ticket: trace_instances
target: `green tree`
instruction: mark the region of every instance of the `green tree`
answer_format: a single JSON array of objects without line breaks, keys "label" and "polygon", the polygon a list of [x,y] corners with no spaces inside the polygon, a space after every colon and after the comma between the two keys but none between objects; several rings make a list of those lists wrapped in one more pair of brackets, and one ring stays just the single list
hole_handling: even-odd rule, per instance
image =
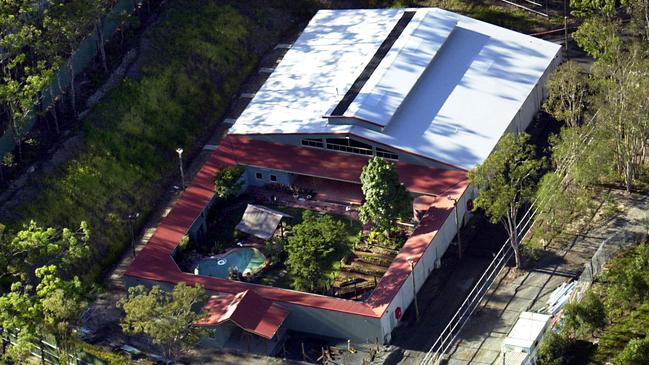
[{"label": "green tree", "polygon": [[45,333],[54,336],[62,358],[69,354],[79,315],[86,304],[86,291],[78,277],[73,274],[81,271],[82,265],[90,254],[90,233],[86,223],[82,222],[77,230],[49,228],[42,228],[32,221],[27,227],[13,235],[3,235],[0,239],[0,251],[4,253],[0,258],[0,271],[5,287],[0,298],[0,327],[15,329],[19,340],[17,345],[13,345],[8,354],[8,359],[18,360],[24,355],[29,342],[42,338]]},{"label": "green tree", "polygon": [[565,306],[563,316],[564,321],[563,328],[572,335],[582,337],[589,335],[593,335],[596,331],[604,328],[607,322],[607,314],[603,303],[597,295],[591,291],[588,291],[579,303],[570,303]]},{"label": "green tree", "polygon": [[32,221],[13,236],[0,241],[0,250],[4,253],[0,258],[0,276],[21,280],[29,284],[33,284],[34,274],[37,268],[49,265],[55,265],[59,271],[69,276],[85,268],[85,259],[89,257],[91,252],[90,245],[90,231],[86,222],[81,222],[80,226],[75,231],[68,228],[59,229],[51,227],[44,228]]},{"label": "green tree", "polygon": [[631,339],[620,353],[616,357],[614,363],[617,365],[642,365],[649,364],[649,338],[645,337],[646,338],[639,338]]},{"label": "green tree", "polygon": [[508,134],[504,135],[498,143],[497,147],[485,161],[469,172],[469,180],[478,190],[478,196],[474,202],[474,209],[482,208],[492,223],[501,222],[507,231],[512,249],[513,249],[517,268],[521,268],[520,245],[520,239],[518,221],[520,208],[534,196],[537,180],[545,160],[536,158],[534,146],[529,143],[529,134]]},{"label": "green tree", "polygon": [[611,61],[618,57],[622,44],[622,42],[619,36],[620,30],[619,24],[614,20],[600,16],[594,16],[583,21],[576,31],[573,33],[573,37],[578,45],[588,54],[598,60]]},{"label": "green tree", "polygon": [[544,109],[558,120],[564,122],[568,127],[573,127],[579,124],[583,116],[586,105],[585,103],[588,90],[588,77],[582,73],[579,65],[573,61],[568,61],[560,66],[550,77],[546,84],[548,91],[548,96],[544,105]]},{"label": "green tree", "polygon": [[96,28],[97,19],[101,16],[104,8],[101,0],[53,0],[50,3],[45,14],[43,22],[44,28],[49,33],[48,41],[49,47],[44,47],[52,50],[55,55],[62,53],[68,58],[67,64],[70,80],[70,99],[73,112],[77,115],[77,106],[75,80],[75,73],[74,62],[72,62],[72,57],[81,41],[90,35]]},{"label": "green tree", "polygon": [[245,171],[245,167],[241,165],[234,165],[223,168],[217,172],[214,180],[217,196],[226,200],[236,195],[241,190],[243,183],[240,179]]},{"label": "green tree", "polygon": [[286,264],[293,279],[293,285],[296,290],[306,290],[313,291],[322,287],[321,279],[324,272],[330,269],[331,259],[336,251],[344,244],[346,238],[345,234],[346,230],[343,222],[334,220],[330,215],[318,215],[311,211],[304,211],[302,223],[293,226],[285,248],[288,256]]},{"label": "green tree", "polygon": [[404,185],[400,182],[398,173],[395,164],[387,161],[379,157],[373,157],[363,169],[361,176],[362,190],[365,200],[359,211],[360,220],[365,224],[371,222],[377,230],[389,230],[397,219],[407,220],[412,214],[412,199],[409,195]]},{"label": "green tree", "polygon": [[18,343],[9,353],[10,357],[14,360],[26,354],[26,347],[31,342],[42,339],[45,334],[53,335],[59,352],[59,357],[64,361],[70,353],[74,342],[79,316],[86,304],[85,297],[85,290],[77,276],[68,281],[61,278],[56,266],[48,265],[35,270],[35,285],[23,283],[19,281],[13,283],[9,291],[0,297],[0,324],[2,328],[9,328],[17,330]]},{"label": "green tree", "polygon": [[128,334],[145,334],[155,343],[163,347],[165,357],[170,360],[176,360],[184,348],[197,343],[200,338],[200,329],[193,324],[202,318],[201,314],[194,311],[194,307],[205,300],[205,290],[200,286],[191,286],[179,282],[171,292],[163,290],[158,286],[154,286],[149,290],[142,285],[129,288],[128,296],[118,301],[118,307],[124,309],[125,315],[121,322],[122,329]]}]

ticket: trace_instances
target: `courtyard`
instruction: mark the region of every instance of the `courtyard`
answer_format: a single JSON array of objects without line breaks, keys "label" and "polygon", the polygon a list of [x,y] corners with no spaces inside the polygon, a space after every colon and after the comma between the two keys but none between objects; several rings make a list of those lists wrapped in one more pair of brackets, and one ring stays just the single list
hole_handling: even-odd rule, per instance
[{"label": "courtyard", "polygon": [[[301,290],[286,263],[288,256],[285,246],[295,227],[303,222],[306,212],[313,212],[318,217],[327,217],[344,229],[339,241],[334,243],[334,251],[324,259],[323,268],[310,292],[341,298],[356,300],[366,299],[386,272],[406,239],[412,232],[412,226],[402,225],[397,234],[386,234],[372,231],[369,225],[363,226],[359,220],[358,209],[362,200],[361,185],[303,176],[297,179],[295,185],[268,184],[264,186],[251,186],[234,198],[218,200],[209,210],[207,218],[207,232],[201,239],[191,240],[175,259],[183,271],[195,274],[295,290]],[[257,214],[253,218],[251,210]]]}]

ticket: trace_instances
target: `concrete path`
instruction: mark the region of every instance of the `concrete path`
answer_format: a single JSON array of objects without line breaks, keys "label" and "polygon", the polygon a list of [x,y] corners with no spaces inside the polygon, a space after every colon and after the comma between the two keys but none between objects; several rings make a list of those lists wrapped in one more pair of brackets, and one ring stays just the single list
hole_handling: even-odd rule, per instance
[{"label": "concrete path", "polygon": [[621,203],[621,212],[613,218],[598,224],[589,231],[588,235],[578,236],[569,246],[550,253],[547,257],[543,258],[532,270],[517,276],[511,271],[505,272],[488,295],[480,308],[474,315],[460,334],[455,346],[450,353],[447,365],[472,364],[495,364],[500,354],[501,343],[513,326],[522,311],[540,311],[544,307],[549,296],[561,283],[571,279],[593,255],[603,241],[610,238],[606,246],[612,251],[624,246],[635,243],[639,236],[647,234],[647,219],[649,219],[649,197],[641,195],[627,195],[621,192],[614,192],[615,200]]}]

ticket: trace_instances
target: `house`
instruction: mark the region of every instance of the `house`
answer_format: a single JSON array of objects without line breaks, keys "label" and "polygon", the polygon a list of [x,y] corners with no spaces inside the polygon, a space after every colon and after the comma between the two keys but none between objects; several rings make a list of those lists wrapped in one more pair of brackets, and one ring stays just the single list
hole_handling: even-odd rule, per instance
[{"label": "house", "polygon": [[[417,291],[437,265],[457,231],[454,210],[463,218],[474,192],[467,182],[466,172],[489,157],[503,133],[524,131],[543,102],[545,80],[560,61],[561,46],[437,8],[414,9],[322,10],[315,15],[233,126],[127,271],[125,280],[128,286],[140,284],[171,286],[179,282],[203,285],[210,293],[232,301],[241,293],[249,293],[286,312],[280,327],[361,342],[388,343],[406,308],[413,302],[413,284]],[[420,222],[369,297],[361,302],[187,273],[180,270],[172,257],[184,233],[195,234],[205,229],[204,215],[214,198],[213,176],[222,167],[234,164],[246,165],[246,185],[318,183],[327,199],[336,199],[340,190],[359,191],[361,169],[372,155],[395,161],[402,182],[411,194],[418,197],[418,208],[422,213]]]}]

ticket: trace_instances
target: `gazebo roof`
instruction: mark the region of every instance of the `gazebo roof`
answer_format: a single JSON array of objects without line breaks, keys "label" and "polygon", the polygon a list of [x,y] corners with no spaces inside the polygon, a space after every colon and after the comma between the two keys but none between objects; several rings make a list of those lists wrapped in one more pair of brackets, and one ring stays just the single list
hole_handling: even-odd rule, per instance
[{"label": "gazebo roof", "polygon": [[259,205],[248,204],[240,222],[236,227],[237,230],[244,232],[264,240],[270,239],[276,230],[283,217],[291,217],[290,215]]}]

